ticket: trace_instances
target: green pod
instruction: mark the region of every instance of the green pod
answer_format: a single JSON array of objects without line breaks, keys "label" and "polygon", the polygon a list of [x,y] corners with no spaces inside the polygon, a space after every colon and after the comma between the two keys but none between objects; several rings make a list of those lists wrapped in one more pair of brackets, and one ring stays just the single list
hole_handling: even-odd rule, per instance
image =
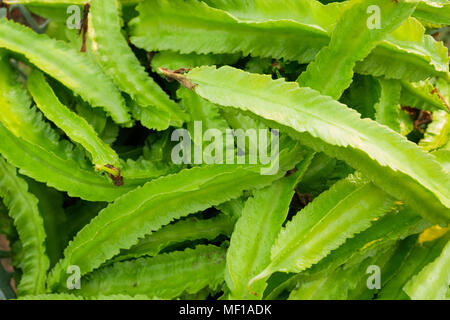
[{"label": "green pod", "polygon": [[281,231],[271,250],[271,261],[263,271],[252,279],[252,283],[258,280],[266,278],[276,271],[297,273],[305,270],[318,262],[344,243],[349,238],[371,226],[373,220],[382,216],[391,210],[394,204],[394,199],[390,197],[371,183],[357,175],[351,175],[347,178],[340,181],[316,198],[293,218]]},{"label": "green pod", "polygon": [[[178,105],[173,101],[167,95],[154,81],[146,72],[144,68],[135,56],[122,33],[121,28],[123,24],[120,14],[121,8],[121,4],[119,0],[91,0],[90,4],[89,27],[89,34],[91,41],[91,49],[105,73],[109,75],[121,90],[127,93],[136,101],[140,108],[147,109],[153,116],[147,121],[142,121],[142,118],[138,118],[147,127],[152,129],[163,130],[167,129],[170,125],[180,127],[188,118]],[[146,112],[146,110],[141,110],[138,112]]]},{"label": "green pod", "polygon": [[123,260],[145,256],[155,256],[164,249],[174,244],[190,241],[203,239],[208,240],[214,240],[220,235],[230,236],[233,231],[234,221],[229,215],[221,214],[217,216],[209,219],[188,218],[166,226],[142,239],[134,246],[127,250],[123,250],[114,260]]},{"label": "green pod", "polygon": [[411,299],[418,300],[445,300],[449,290],[450,280],[450,240],[449,240],[438,257],[427,265],[404,286],[403,290],[409,295]]},{"label": "green pod", "polygon": [[361,119],[357,112],[328,97],[308,88],[300,88],[297,83],[287,82],[282,79],[274,80],[269,76],[252,74],[228,66],[217,69],[212,67],[203,67],[194,69],[185,76],[195,86],[194,91],[207,100],[224,107],[231,107],[254,114],[274,128],[278,128],[313,149],[344,161],[362,173],[387,193],[403,201],[430,221],[447,224],[450,218],[450,177],[433,157],[399,134],[370,119]]},{"label": "green pod", "polygon": [[432,83],[428,80],[415,83],[411,83],[406,81],[402,81],[401,105],[407,106],[423,110],[431,111],[432,112],[442,110],[446,111],[448,113],[450,110],[447,102],[440,95]]},{"label": "green pod", "polygon": [[[412,2],[384,0],[357,0],[350,2],[347,8],[338,21],[332,33],[330,43],[317,54],[314,61],[309,64],[306,71],[301,74],[298,80],[301,86],[308,87],[319,91],[323,94],[339,99],[343,92],[350,86],[353,76],[353,70],[357,62],[362,60],[367,57],[380,40],[396,28],[407,18],[411,15],[417,4]],[[370,19],[367,14],[367,9],[375,7],[382,12],[382,18],[379,26],[373,26],[369,24]],[[330,68],[330,65],[335,66]]]},{"label": "green pod", "polygon": [[107,177],[103,177],[90,168],[81,167],[75,159],[65,159],[61,157],[55,157],[55,154],[16,137],[0,123],[0,138],[2,142],[0,145],[0,154],[7,159],[10,163],[19,168],[21,173],[57,189],[58,190],[67,192],[71,197],[79,197],[86,200],[93,201],[113,201],[118,197],[134,189],[144,182],[141,180],[134,181],[125,179],[125,184],[120,187],[116,187]]},{"label": "green pod", "polygon": [[195,293],[206,287],[213,289],[217,288],[224,280],[225,257],[226,249],[210,245],[206,246],[200,245],[193,249],[187,249],[181,252],[175,252],[158,255],[152,258],[141,258],[133,261],[119,262],[94,272],[82,280],[81,287],[79,294],[86,296],[95,296],[100,292],[104,295],[118,294],[133,295],[141,294],[167,299],[175,298],[183,293]]},{"label": "green pod", "polygon": [[131,125],[131,119],[125,104],[124,100],[119,91],[112,82],[102,71],[98,66],[90,61],[88,57],[77,51],[64,42],[55,40],[50,38],[46,35],[40,35],[35,33],[30,29],[24,26],[5,19],[0,19],[0,47],[22,54],[32,63],[42,70],[62,83],[95,107],[102,107],[116,122],[125,126]]},{"label": "green pod", "polygon": [[389,277],[384,277],[386,278],[376,299],[385,300],[406,300],[410,298],[421,299],[444,299],[448,285],[448,246],[446,247],[450,238],[450,234],[448,231],[441,236],[429,241],[421,241],[421,237],[410,237],[405,239],[389,264]]},{"label": "green pod", "polygon": [[23,274],[18,287],[18,295],[37,294],[45,293],[45,284],[49,260],[46,253],[45,244],[46,235],[43,220],[38,208],[38,199],[28,191],[28,186],[26,182],[17,175],[16,169],[9,164],[2,158],[0,158],[0,196],[9,210],[9,214],[13,220],[18,233],[23,250],[23,257],[21,261],[21,267]]},{"label": "green pod", "polygon": [[288,148],[281,150],[279,157],[279,171],[272,175],[261,175],[261,170],[268,167],[264,165],[207,165],[184,170],[176,174],[166,176],[153,180],[121,197],[101,211],[95,218],[78,233],[66,249],[64,253],[64,257],[52,270],[48,284],[50,288],[56,288],[65,282],[66,270],[70,265],[78,265],[83,275],[97,268],[106,261],[120,253],[120,249],[128,249],[137,243],[139,239],[159,229],[173,220],[198,212],[238,197],[246,190],[251,190],[264,187],[283,176],[287,170],[291,170],[304,155],[305,150],[295,143],[290,143]]},{"label": "green pod", "polygon": [[400,109],[401,85],[400,81],[383,79],[377,79],[380,85],[381,91],[381,95],[379,101],[374,105],[375,113],[375,118],[378,122],[387,126],[398,133],[402,133],[402,128],[400,118]]},{"label": "green pod", "polygon": [[270,263],[270,250],[286,219],[296,186],[302,178],[310,164],[313,156],[312,151],[297,167],[296,172],[275,182],[271,186],[258,190],[246,202],[241,216],[238,220],[231,238],[227,256],[225,279],[230,292],[228,298],[235,300],[246,300],[261,299],[266,285],[265,281],[261,281],[252,285],[250,292],[246,284]]},{"label": "green pod", "polygon": [[15,136],[24,140],[31,144],[41,147],[49,152],[65,159],[75,157],[73,148],[69,143],[63,142],[57,132],[44,119],[41,113],[36,110],[36,108],[31,106],[32,101],[28,93],[21,83],[17,79],[17,75],[13,70],[8,60],[8,56],[4,50],[0,50],[0,68],[2,71],[0,74],[0,85],[2,89],[0,93],[0,104],[2,108],[0,115],[0,123],[10,131]]},{"label": "green pod", "polygon": [[413,15],[420,20],[425,26],[432,28],[437,28],[444,27],[450,25],[450,3],[445,0],[424,0],[419,3]]},{"label": "green pod", "polygon": [[[330,43],[330,34],[348,2],[323,6],[311,1],[289,1],[285,6],[278,1],[247,1],[243,2],[212,0],[206,2],[217,7],[210,7],[202,1],[192,0],[155,0],[141,2],[137,8],[140,14],[130,22],[131,40],[135,45],[148,51],[170,50],[185,54],[191,53],[204,54],[221,54],[240,53],[257,57],[282,58],[303,63],[308,63],[314,60],[319,51]],[[357,62],[355,71],[360,73],[414,81],[423,80],[431,76],[439,76],[449,80],[447,47],[425,34],[425,29],[415,18],[411,18],[377,44],[374,50],[362,61]],[[364,16],[368,19],[371,15],[364,12]],[[345,53],[349,48],[344,44]],[[350,31],[360,31],[359,27]],[[352,60],[351,54],[348,58]]]},{"label": "green pod", "polygon": [[111,147],[101,140],[93,128],[88,123],[85,119],[73,112],[60,102],[50,86],[41,72],[35,70],[31,72],[28,78],[27,86],[37,106],[49,120],[56,124],[61,129],[65,132],[67,136],[75,142],[79,143],[89,152],[92,157],[92,162],[96,165],[108,165],[119,166],[119,157]]},{"label": "green pod", "polygon": [[428,151],[432,151],[440,148],[444,146],[449,143],[450,137],[450,114],[444,111],[441,110],[433,112],[432,116],[433,120],[428,126],[424,134],[424,138],[419,141],[419,146],[424,150]]}]

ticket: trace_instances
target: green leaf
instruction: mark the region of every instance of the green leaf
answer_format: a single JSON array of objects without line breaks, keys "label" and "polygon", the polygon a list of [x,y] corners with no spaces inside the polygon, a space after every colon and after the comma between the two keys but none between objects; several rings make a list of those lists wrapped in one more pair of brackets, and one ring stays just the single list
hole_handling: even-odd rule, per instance
[{"label": "green leaf", "polygon": [[0,19],[0,47],[22,54],[32,63],[42,70],[62,83],[95,107],[103,107],[108,114],[118,123],[124,125],[129,125],[131,120],[122,97],[119,91],[97,65],[93,64],[86,56],[76,51],[64,42],[52,39],[45,35],[38,35],[28,28],[19,24],[5,19]]},{"label": "green leaf", "polygon": [[46,236],[43,221],[38,208],[38,199],[28,191],[28,185],[23,179],[17,176],[16,169],[10,165],[2,158],[0,158],[0,196],[9,210],[9,214],[13,220],[19,236],[23,249],[24,256],[21,262],[23,274],[18,287],[18,295],[33,294],[37,294],[45,292],[46,273],[49,266],[49,261],[45,251],[44,243]]},{"label": "green leaf", "polygon": [[68,238],[68,240],[71,239],[86,225],[103,209],[108,205],[104,202],[91,202],[80,200],[73,205],[66,208],[65,211],[67,214],[67,222],[66,226]]},{"label": "green leaf", "polygon": [[106,127],[108,119],[103,111],[103,110],[96,108],[92,108],[87,104],[83,102],[79,101],[75,106],[75,110],[77,114],[85,119],[89,124],[89,125],[93,127],[95,131],[99,134],[103,133]]},{"label": "green leaf", "polygon": [[[266,125],[260,121],[249,116],[244,114],[238,110],[230,108],[220,109],[221,116],[227,121],[229,126],[236,131],[240,129],[245,131],[248,130],[269,129]],[[251,150],[258,150],[258,141],[257,137],[250,135],[248,137],[248,146],[245,150],[247,154]]]},{"label": "green leaf", "polygon": [[[222,154],[227,157],[225,161],[229,161],[227,150],[235,150],[235,141],[233,134],[229,125],[220,112],[220,107],[209,102],[188,89],[181,87],[177,92],[177,97],[179,97],[186,111],[191,115],[191,119],[187,124],[187,128],[193,144],[191,154],[196,152],[196,148],[203,150],[203,163],[214,163],[214,159],[217,155],[218,149],[213,152],[208,152],[209,145],[208,140],[217,144],[219,136],[222,140],[221,145],[216,147],[222,149]],[[208,136],[211,132],[214,135]]]},{"label": "green leaf", "polygon": [[119,126],[110,119],[108,117],[104,130],[100,133],[100,137],[105,143],[109,144],[113,144],[117,139],[119,134]]},{"label": "green leaf", "polygon": [[381,90],[380,85],[376,78],[366,75],[355,74],[352,83],[348,89],[344,92],[342,97],[339,101],[354,109],[360,113],[362,118],[368,118],[375,119],[375,113],[374,106],[380,99],[381,94]]},{"label": "green leaf", "polygon": [[89,296],[96,295],[100,292],[105,295],[114,294],[123,294],[130,295],[143,294],[149,296],[156,296],[166,299],[174,298],[184,293],[195,293],[206,287],[215,288],[222,283],[224,279],[225,257],[226,250],[212,245],[206,246],[201,245],[193,249],[188,249],[184,251],[158,255],[152,258],[141,258],[133,261],[119,262],[94,272],[81,281],[81,289],[77,292],[82,295]]},{"label": "green leaf", "polygon": [[283,174],[301,160],[303,152],[301,148],[293,144],[289,144],[289,148],[281,151],[280,158],[280,170],[274,175],[260,175],[260,170],[266,166],[259,165],[216,165],[197,167],[151,181],[118,199],[103,210],[86,226],[78,233],[66,249],[64,253],[64,258],[53,269],[48,283],[51,288],[57,287],[58,283],[64,282],[65,271],[69,265],[78,265],[83,275],[99,267],[102,263],[116,255],[123,249],[128,249],[137,243],[138,239],[155,231],[174,220],[219,204],[240,196],[244,190],[261,188],[280,178]]},{"label": "green leaf", "polygon": [[[309,64],[306,71],[300,75],[298,81],[301,86],[305,86],[319,91],[323,94],[338,99],[346,89],[350,86],[353,76],[353,70],[357,62],[366,58],[379,41],[383,39],[385,35],[392,31],[411,15],[414,10],[417,3],[412,2],[385,0],[356,0],[350,2],[346,10],[342,15],[334,28],[329,45],[320,50],[313,62]],[[380,25],[370,25],[370,16],[367,11],[374,6],[382,13],[382,19],[380,16]]]},{"label": "green leaf", "polygon": [[328,190],[333,184],[347,177],[349,174],[354,173],[354,169],[350,167],[344,162],[329,157],[325,154],[321,152],[316,154],[306,172],[301,184],[298,185],[299,192],[312,195],[310,197],[315,197],[324,191]]},{"label": "green leaf", "polygon": [[450,216],[450,196],[448,192],[450,185],[449,177],[438,162],[433,157],[421,150],[414,144],[395,132],[369,119],[361,119],[359,114],[339,103],[308,88],[300,88],[297,83],[290,83],[283,80],[272,80],[269,76],[252,74],[229,67],[216,68],[212,67],[200,67],[189,72],[186,77],[195,84],[195,92],[213,103],[250,112],[266,120],[271,127],[279,128],[309,147],[345,161],[350,165],[360,171],[386,192],[399,199],[404,201],[420,214],[432,221],[448,223]]},{"label": "green leaf", "polygon": [[233,220],[237,220],[242,214],[243,209],[245,203],[243,198],[242,197],[240,198],[234,199],[216,206],[215,206],[218,210],[232,218]]},{"label": "green leaf", "polygon": [[[7,239],[12,240],[17,237],[16,231],[14,228],[13,222],[11,218],[10,218],[8,214],[8,210],[5,206],[1,200],[0,203],[0,234],[4,235]],[[10,257],[10,252],[6,253],[2,251],[3,253],[4,254],[0,254],[0,256],[5,257]]]},{"label": "green leaf", "polygon": [[[181,87],[177,92],[177,97],[179,97],[184,107],[191,116],[191,121],[188,122],[187,128],[191,136],[194,140],[193,143],[201,143],[201,141],[195,141],[196,136],[195,133],[195,122],[199,122],[201,126],[202,132],[204,132],[210,129],[221,130],[225,135],[225,131],[230,128],[226,120],[221,116],[219,107],[202,98],[193,92],[183,87]],[[231,147],[234,148],[234,141]]]},{"label": "green leaf", "polygon": [[120,89],[129,94],[138,104],[140,108],[146,108],[155,109],[150,112],[157,114],[158,121],[148,121],[142,123],[152,129],[163,130],[167,129],[170,125],[181,126],[187,118],[178,105],[168,97],[166,93],[159,87],[147,73],[133,53],[121,31],[123,23],[121,16],[121,5],[119,0],[92,0],[90,4],[89,27],[89,34],[91,41],[91,49],[105,73],[111,77]]}]

